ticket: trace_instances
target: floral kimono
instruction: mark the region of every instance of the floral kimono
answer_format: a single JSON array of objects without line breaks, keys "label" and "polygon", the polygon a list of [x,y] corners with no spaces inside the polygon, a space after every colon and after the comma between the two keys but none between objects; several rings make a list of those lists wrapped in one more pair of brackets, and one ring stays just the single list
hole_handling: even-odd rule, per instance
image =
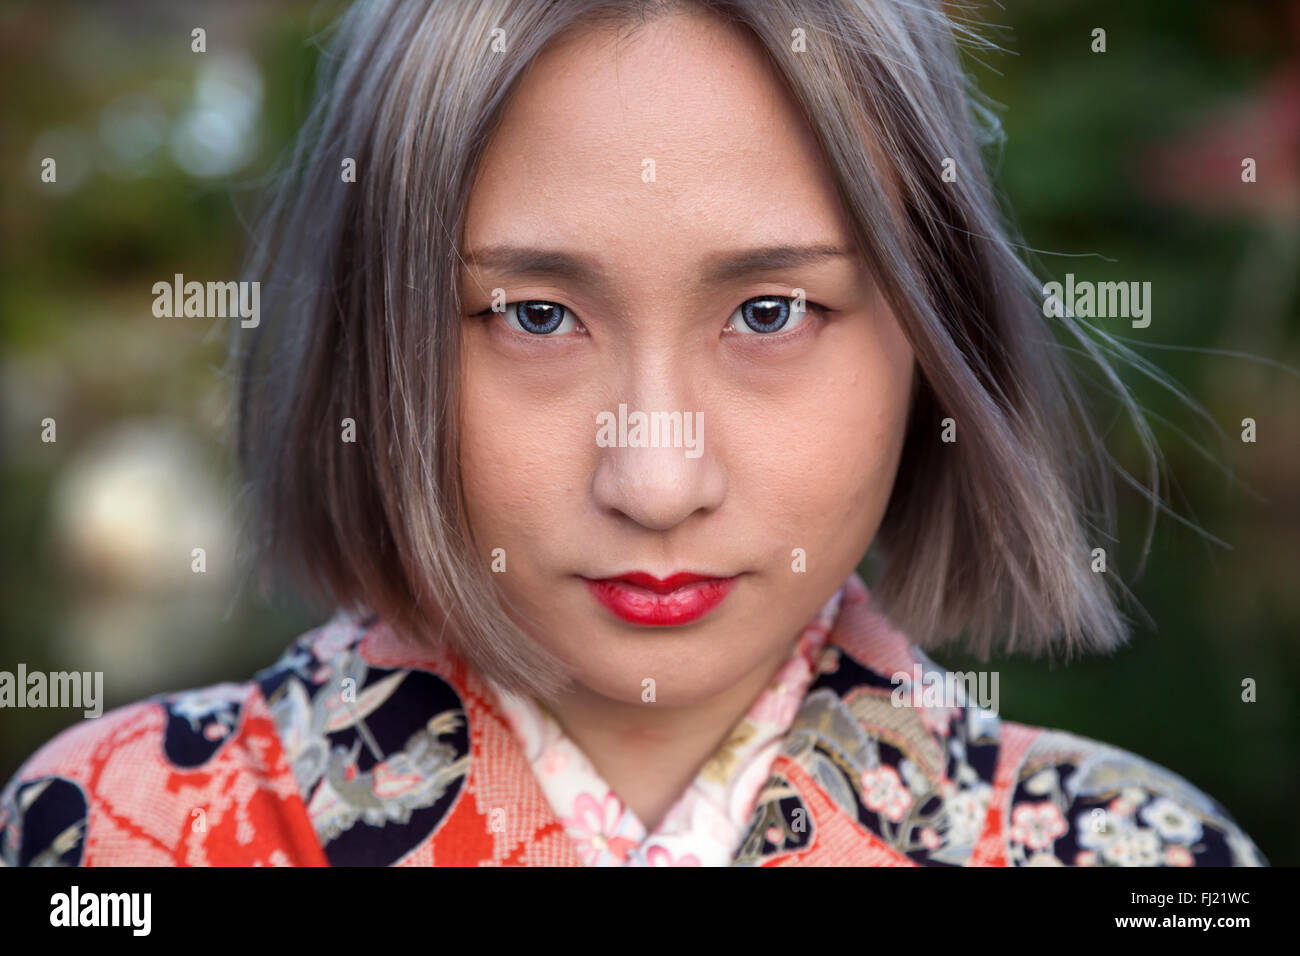
[{"label": "floral kimono", "polygon": [[749,865],[1130,866],[1267,865],[1259,851],[1219,805],[1175,774],[1122,750],[1070,734],[1009,723],[964,697],[936,702],[911,691],[943,673],[872,608],[863,582],[854,574],[799,636],[788,661],[653,832],[648,832],[539,703],[497,690],[445,647],[414,648],[397,640],[381,620],[342,614],[298,639],[276,663],[250,681],[155,697],[69,728],[31,756],[0,796],[0,860],[9,865]]}]

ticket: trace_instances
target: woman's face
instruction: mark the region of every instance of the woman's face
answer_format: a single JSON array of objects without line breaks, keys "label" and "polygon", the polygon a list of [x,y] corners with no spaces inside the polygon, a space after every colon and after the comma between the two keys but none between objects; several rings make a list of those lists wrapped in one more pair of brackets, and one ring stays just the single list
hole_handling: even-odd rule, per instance
[{"label": "woman's face", "polygon": [[[494,576],[533,638],[578,669],[583,688],[616,701],[641,702],[644,679],[653,679],[659,704],[688,705],[710,699],[765,669],[767,677],[791,649],[791,641],[859,562],[874,537],[890,495],[907,419],[914,357],[898,323],[874,289],[812,132],[751,39],[713,18],[681,14],[654,20],[618,43],[609,32],[584,32],[553,46],[527,72],[483,158],[467,213],[461,293],[465,311],[462,465],[471,524],[484,556],[502,548],[506,570]],[[731,581],[728,586],[694,585],[665,598],[629,584],[594,588],[589,582],[638,571],[664,580],[683,571]],[[636,413],[677,413],[683,428],[674,433],[635,431]],[[796,289],[805,290],[806,310],[791,308]],[[620,435],[620,405],[629,430]]]}]

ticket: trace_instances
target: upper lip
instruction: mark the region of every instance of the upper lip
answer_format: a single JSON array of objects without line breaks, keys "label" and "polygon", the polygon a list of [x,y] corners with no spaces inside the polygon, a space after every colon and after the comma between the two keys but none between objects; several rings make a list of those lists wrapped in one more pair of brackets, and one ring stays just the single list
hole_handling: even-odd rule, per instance
[{"label": "upper lip", "polygon": [[730,576],[709,575],[690,572],[679,572],[662,579],[643,571],[635,571],[593,580],[606,581],[622,581],[659,594],[666,594],[684,586],[701,581],[724,580]]}]

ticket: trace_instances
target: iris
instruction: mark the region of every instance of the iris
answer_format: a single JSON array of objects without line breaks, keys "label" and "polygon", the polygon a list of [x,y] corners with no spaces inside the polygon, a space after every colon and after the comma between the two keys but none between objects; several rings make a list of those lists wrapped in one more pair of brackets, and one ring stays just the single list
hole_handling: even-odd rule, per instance
[{"label": "iris", "polygon": [[533,300],[519,303],[515,306],[517,320],[525,331],[540,335],[548,334],[556,329],[564,318],[565,308],[554,303]]},{"label": "iris", "polygon": [[756,332],[773,332],[783,327],[788,320],[790,313],[790,302],[782,297],[763,296],[750,299],[741,305],[740,309],[742,317],[747,325]]}]

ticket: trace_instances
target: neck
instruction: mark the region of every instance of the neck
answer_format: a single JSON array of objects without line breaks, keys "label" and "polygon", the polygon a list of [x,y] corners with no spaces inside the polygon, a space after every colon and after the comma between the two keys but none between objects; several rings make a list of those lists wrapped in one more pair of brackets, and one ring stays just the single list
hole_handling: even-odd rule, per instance
[{"label": "neck", "polygon": [[708,760],[712,758],[786,661],[793,648],[792,642],[777,649],[774,655],[717,696],[691,705],[671,708],[649,703],[628,704],[595,694],[580,685],[547,708],[569,737],[590,760],[598,773],[649,832],[653,832]]}]

